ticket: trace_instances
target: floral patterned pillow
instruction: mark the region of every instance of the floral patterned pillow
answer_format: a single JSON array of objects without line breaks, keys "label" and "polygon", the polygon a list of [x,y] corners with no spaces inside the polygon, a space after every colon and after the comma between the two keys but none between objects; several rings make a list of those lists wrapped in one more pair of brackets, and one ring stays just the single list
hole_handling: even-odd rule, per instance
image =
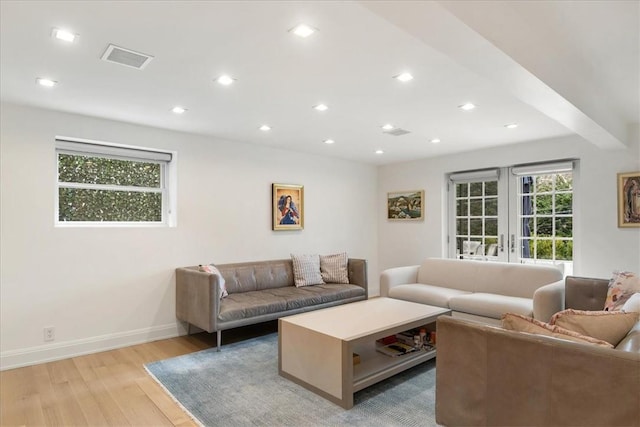
[{"label": "floral patterned pillow", "polygon": [[226,283],[224,278],[218,269],[213,263],[208,265],[199,265],[197,269],[201,272],[205,272],[211,274],[218,275],[218,280],[220,292],[220,299],[224,298],[228,296],[228,292],[226,288]]},{"label": "floral patterned pillow", "polygon": [[639,277],[633,273],[624,271],[615,271],[608,285],[607,297],[605,303],[604,310],[611,311],[620,310],[628,299],[635,293],[640,291],[640,277]]}]

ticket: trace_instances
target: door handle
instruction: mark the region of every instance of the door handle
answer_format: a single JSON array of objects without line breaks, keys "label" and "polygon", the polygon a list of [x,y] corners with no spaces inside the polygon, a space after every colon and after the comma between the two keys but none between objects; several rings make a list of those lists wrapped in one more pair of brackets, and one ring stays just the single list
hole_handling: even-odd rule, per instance
[{"label": "door handle", "polygon": [[499,238],[499,250],[500,252],[504,252],[504,236],[502,233]]},{"label": "door handle", "polygon": [[510,249],[513,254],[515,251],[515,236],[513,233],[511,236]]}]

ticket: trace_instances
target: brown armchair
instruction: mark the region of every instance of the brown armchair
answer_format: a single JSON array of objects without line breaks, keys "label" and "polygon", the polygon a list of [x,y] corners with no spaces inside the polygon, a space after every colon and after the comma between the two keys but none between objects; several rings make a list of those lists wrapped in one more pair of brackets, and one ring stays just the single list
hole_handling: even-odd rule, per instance
[{"label": "brown armchair", "polygon": [[[556,338],[517,332],[443,316],[437,321],[438,343],[436,363],[436,422],[448,426],[640,426],[640,322],[632,329],[624,340],[614,349],[562,340]],[[568,308],[595,310],[601,310],[606,296],[607,280],[568,277],[566,281],[566,304]]]}]

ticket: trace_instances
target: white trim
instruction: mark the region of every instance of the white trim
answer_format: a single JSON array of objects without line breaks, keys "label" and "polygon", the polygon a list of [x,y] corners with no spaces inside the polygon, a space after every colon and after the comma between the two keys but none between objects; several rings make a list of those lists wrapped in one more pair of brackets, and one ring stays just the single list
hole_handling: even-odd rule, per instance
[{"label": "white trim", "polygon": [[55,227],[64,228],[115,228],[113,227],[122,228],[165,228],[170,225],[164,222],[121,222],[103,221],[99,222],[79,221],[59,221],[55,223]]},{"label": "white trim", "polygon": [[153,341],[181,336],[178,322],[169,324],[99,336],[15,350],[7,351],[0,353],[0,371],[22,367],[89,354],[100,352]]},{"label": "white trim", "polygon": [[172,161],[173,151],[137,146],[85,139],[61,136],[55,136],[56,149],[66,151],[77,153],[88,153],[129,157],[137,157],[143,159],[158,161],[168,162]]}]

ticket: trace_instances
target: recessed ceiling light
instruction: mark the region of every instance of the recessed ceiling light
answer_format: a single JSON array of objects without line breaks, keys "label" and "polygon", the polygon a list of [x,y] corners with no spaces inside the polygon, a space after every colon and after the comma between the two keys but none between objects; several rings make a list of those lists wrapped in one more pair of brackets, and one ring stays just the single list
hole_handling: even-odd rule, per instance
[{"label": "recessed ceiling light", "polygon": [[331,144],[335,143],[335,141],[331,139],[327,139],[323,141],[326,144]]},{"label": "recessed ceiling light", "polygon": [[317,104],[319,105],[315,105],[313,108],[319,111],[324,111],[328,110],[328,106],[324,104]]},{"label": "recessed ceiling light", "polygon": [[55,28],[53,28],[52,33],[52,37],[61,40],[68,42],[74,42],[78,36],[78,35],[66,30]]},{"label": "recessed ceiling light", "polygon": [[220,84],[227,86],[230,85],[235,82],[236,79],[233,78],[227,75],[222,75],[215,80]]},{"label": "recessed ceiling light", "polygon": [[509,129],[513,129],[518,127],[518,124],[516,123],[509,123],[511,124],[507,124],[503,127],[505,127]]},{"label": "recessed ceiling light", "polygon": [[468,111],[475,109],[476,107],[477,106],[472,103],[466,103],[464,104],[459,106],[459,108],[463,110]]},{"label": "recessed ceiling light", "polygon": [[388,131],[394,129],[394,126],[391,124],[386,124],[382,126],[382,129],[386,131]]},{"label": "recessed ceiling light", "polygon": [[378,154],[379,155],[384,153],[384,151],[379,149],[380,150],[376,150],[375,153],[376,154]]},{"label": "recessed ceiling light", "polygon": [[436,144],[441,142],[442,141],[438,138],[433,138],[435,139],[431,139],[430,142]]},{"label": "recessed ceiling light", "polygon": [[410,73],[406,72],[398,75],[394,76],[394,78],[402,82],[407,82],[413,79],[413,77]]},{"label": "recessed ceiling light", "polygon": [[36,81],[39,85],[47,87],[54,87],[59,82],[44,78],[37,78]]},{"label": "recessed ceiling light", "polygon": [[271,130],[272,129],[269,125],[263,124],[265,125],[260,126],[259,130],[266,132]]},{"label": "recessed ceiling light", "polygon": [[187,110],[186,108],[179,106],[174,106],[171,111],[176,114],[182,114],[186,112]]},{"label": "recessed ceiling light", "polygon": [[305,38],[311,35],[317,31],[317,29],[310,26],[306,24],[298,24],[298,25],[289,30],[289,31],[298,36],[301,37]]}]

